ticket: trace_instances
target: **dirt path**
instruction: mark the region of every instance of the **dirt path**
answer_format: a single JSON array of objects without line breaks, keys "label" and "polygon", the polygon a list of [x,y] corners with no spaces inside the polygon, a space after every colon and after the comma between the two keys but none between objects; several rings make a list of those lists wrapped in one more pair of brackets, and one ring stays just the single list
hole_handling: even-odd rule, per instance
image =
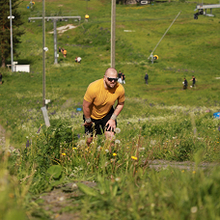
[{"label": "dirt path", "polygon": [[[171,167],[178,168],[182,170],[189,171],[193,171],[195,168],[196,164],[193,162],[188,161],[180,162],[175,161],[157,160],[153,160],[148,162],[149,166],[149,167],[154,169],[158,171],[162,169],[165,169],[169,167],[169,166]],[[210,169],[217,165],[219,165],[219,163],[209,163],[203,162],[199,164],[198,168],[205,169],[209,168]]]}]

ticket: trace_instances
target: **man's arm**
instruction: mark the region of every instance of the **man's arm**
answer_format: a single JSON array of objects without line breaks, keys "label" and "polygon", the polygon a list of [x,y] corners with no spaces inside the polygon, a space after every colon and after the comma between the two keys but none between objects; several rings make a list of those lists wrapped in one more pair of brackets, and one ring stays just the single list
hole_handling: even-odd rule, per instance
[{"label": "man's arm", "polygon": [[117,117],[120,113],[122,110],[124,106],[124,102],[120,102],[122,103],[118,103],[113,114],[117,115],[115,116]]},{"label": "man's arm", "polygon": [[83,100],[83,112],[86,120],[84,124],[84,126],[90,126],[92,123],[91,118],[90,105],[93,104],[85,100]]}]

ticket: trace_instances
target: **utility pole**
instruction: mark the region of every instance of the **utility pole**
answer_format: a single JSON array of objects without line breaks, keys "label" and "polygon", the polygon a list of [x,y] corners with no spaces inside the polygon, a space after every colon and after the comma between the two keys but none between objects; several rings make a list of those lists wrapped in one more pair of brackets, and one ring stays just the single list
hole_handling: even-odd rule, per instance
[{"label": "utility pole", "polygon": [[45,41],[45,0],[42,0],[43,7],[42,16],[43,19],[42,20],[43,36],[43,108],[46,104],[45,105],[46,98],[46,80],[45,65],[46,52]]},{"label": "utility pole", "polygon": [[115,25],[116,9],[116,0],[112,0],[111,18],[111,67],[114,68],[115,68]]},{"label": "utility pole", "polygon": [[42,19],[43,17],[42,21],[43,37],[43,49],[42,47],[43,51],[43,107],[41,109],[43,114],[46,127],[49,127],[50,125],[50,124],[47,112],[46,105],[46,80],[45,63],[46,55],[46,51],[48,51],[48,49],[49,48],[45,47],[46,42],[45,33],[45,0],[42,0]]},{"label": "utility pole", "polygon": [[12,25],[12,19],[14,19],[14,16],[12,16],[12,9],[11,0],[9,0],[10,6],[10,16],[7,18],[10,18],[10,35],[11,49],[11,70],[13,73],[14,69],[13,54],[13,40]]},{"label": "utility pole", "polygon": [[57,33],[56,29],[57,25],[56,26],[56,21],[54,18],[53,22],[54,30],[54,64],[57,64],[58,63],[57,56]]}]

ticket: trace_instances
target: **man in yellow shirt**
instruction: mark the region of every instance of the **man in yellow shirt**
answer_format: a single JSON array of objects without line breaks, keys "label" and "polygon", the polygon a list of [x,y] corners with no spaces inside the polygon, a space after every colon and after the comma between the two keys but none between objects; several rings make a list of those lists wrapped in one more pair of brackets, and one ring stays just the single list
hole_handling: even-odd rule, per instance
[{"label": "man in yellow shirt", "polygon": [[[116,118],[122,110],[124,106],[125,96],[125,92],[124,88],[121,84],[117,82],[118,78],[117,77],[117,73],[116,69],[112,68],[108,68],[105,73],[103,79],[96,80],[89,85],[85,94],[83,102],[83,106],[85,133],[91,135],[87,140],[88,146],[92,142],[93,126],[95,129],[95,134],[100,134],[105,133],[106,138],[111,139],[114,137],[114,132],[117,125]],[[117,105],[114,110],[113,107],[117,99]],[[94,126],[91,125],[94,123]]]}]

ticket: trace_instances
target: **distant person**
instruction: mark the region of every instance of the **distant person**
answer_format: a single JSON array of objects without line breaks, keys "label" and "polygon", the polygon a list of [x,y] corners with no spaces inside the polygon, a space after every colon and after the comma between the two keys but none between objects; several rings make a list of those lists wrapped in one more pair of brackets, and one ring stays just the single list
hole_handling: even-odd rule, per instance
[{"label": "distant person", "polygon": [[195,85],[195,84],[197,80],[196,79],[193,75],[192,78],[190,81],[192,81],[192,85],[191,88],[196,86]]},{"label": "distant person", "polygon": [[184,78],[183,85],[183,89],[187,89],[188,83],[186,79],[187,78]]},{"label": "distant person", "polygon": [[80,57],[76,57],[75,60],[76,61],[74,62],[81,63],[82,58]]},{"label": "distant person", "polygon": [[2,84],[2,74],[0,72],[0,84]]},{"label": "distant person", "polygon": [[145,73],[145,77],[144,77],[146,85],[147,83],[148,85],[148,80],[149,76],[148,78],[148,73]]},{"label": "distant person", "polygon": [[121,76],[122,82],[122,84],[125,84],[125,74],[123,72]]},{"label": "distant person", "polygon": [[122,72],[120,70],[118,73],[118,82],[122,84]]},{"label": "distant person", "polygon": [[60,46],[58,52],[59,50],[59,54],[61,51],[61,48]]},{"label": "distant person", "polygon": [[65,49],[64,48],[63,53],[64,58],[66,58],[67,54],[67,50]]},{"label": "distant person", "polygon": [[[117,76],[118,76],[116,69],[112,68],[108,68],[105,73],[104,77],[91,83],[88,87],[84,97],[83,104],[83,113],[84,113],[83,117],[84,121],[85,133],[89,135],[87,142],[88,147],[93,138],[93,134],[95,131],[95,135],[99,134],[100,135],[104,133],[106,138],[106,139],[113,140],[115,131],[117,124],[116,118],[122,110],[124,106],[125,96],[125,91],[122,85],[116,81],[118,80]],[[117,106],[114,109],[114,105],[117,100]]]}]

